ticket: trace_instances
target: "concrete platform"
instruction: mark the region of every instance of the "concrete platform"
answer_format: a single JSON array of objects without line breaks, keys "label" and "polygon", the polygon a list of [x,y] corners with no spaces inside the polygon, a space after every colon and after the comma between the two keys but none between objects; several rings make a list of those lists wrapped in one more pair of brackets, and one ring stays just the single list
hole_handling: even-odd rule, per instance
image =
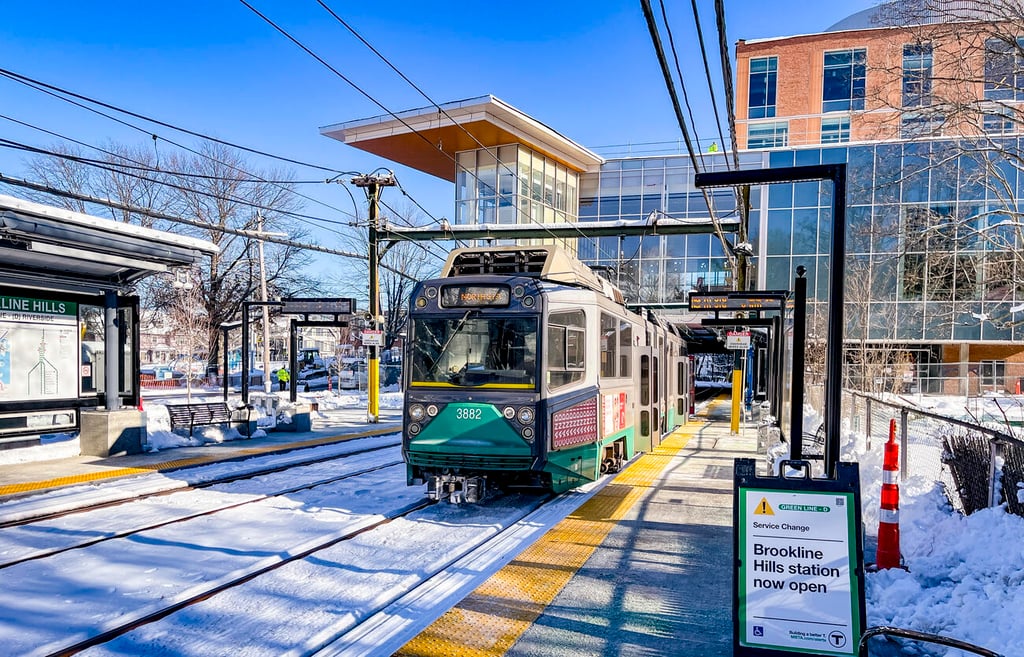
[{"label": "concrete platform", "polygon": [[641,457],[583,506],[396,654],[412,656],[465,654],[528,657],[635,655],[685,655],[689,657],[726,657],[732,655],[733,519],[733,459],[756,458],[756,427],[747,424],[738,435],[730,435],[728,402],[712,403],[701,417],[676,431],[654,451]]}]

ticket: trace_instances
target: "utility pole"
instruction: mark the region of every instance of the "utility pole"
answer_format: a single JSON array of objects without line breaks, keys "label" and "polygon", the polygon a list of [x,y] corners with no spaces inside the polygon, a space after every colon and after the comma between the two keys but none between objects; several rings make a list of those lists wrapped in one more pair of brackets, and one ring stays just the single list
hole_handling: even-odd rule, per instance
[{"label": "utility pole", "polygon": [[263,384],[265,395],[270,395],[272,388],[272,383],[270,379],[270,346],[269,309],[267,305],[268,298],[266,270],[264,256],[264,243],[262,237],[264,225],[261,212],[258,216],[258,230],[261,234],[258,244],[258,250],[260,274],[262,311],[262,334]]},{"label": "utility pole", "polygon": [[[381,310],[378,271],[379,263],[378,208],[380,196],[383,187],[389,187],[397,184],[393,174],[383,175],[368,174],[355,177],[351,182],[356,186],[364,189],[369,204],[368,239],[369,293],[369,327],[375,331],[381,328],[380,320]],[[379,420],[379,346],[375,343],[369,346],[369,355],[367,367],[368,389],[368,422],[376,424]]]}]

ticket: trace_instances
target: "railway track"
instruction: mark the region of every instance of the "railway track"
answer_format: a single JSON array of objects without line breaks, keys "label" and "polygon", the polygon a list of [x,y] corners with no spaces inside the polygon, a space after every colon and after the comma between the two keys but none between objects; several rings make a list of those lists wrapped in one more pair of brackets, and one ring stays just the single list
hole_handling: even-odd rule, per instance
[{"label": "railway track", "polygon": [[[341,650],[361,636],[404,635],[419,621],[436,618],[489,574],[488,566],[510,559],[541,532],[545,498],[520,494],[498,497],[484,505],[460,506],[430,504],[420,487],[407,487],[398,445],[393,439],[348,446],[346,453],[326,453],[323,447],[227,465],[226,471],[178,472],[188,490],[148,490],[141,499],[115,504],[86,493],[87,506],[61,494],[55,507],[30,499],[39,516],[33,520],[22,509],[0,529],[0,630],[7,626],[4,650],[19,655],[227,654],[223,645],[211,646],[212,637],[231,636],[231,646],[246,646],[245,655],[314,654],[329,645]],[[380,621],[391,604],[418,615],[397,629]],[[567,496],[573,509],[582,502],[582,491]],[[284,600],[288,605],[278,614],[266,613]]]},{"label": "railway track", "polygon": [[[538,497],[508,496],[486,515],[486,521],[471,518],[481,509],[437,504],[409,510],[273,569],[220,588],[215,595],[209,595],[122,628],[117,637],[98,637],[79,653],[90,657],[135,654],[209,655],[217,651],[216,646],[235,645],[239,654],[288,657],[391,654],[539,537],[544,531],[580,505],[585,495],[575,491],[554,500]],[[312,581],[322,596],[314,605],[290,605],[291,613],[278,616],[265,614],[243,620],[237,615],[230,627],[218,624],[227,610],[259,609],[291,581]],[[50,653],[54,655],[80,654],[74,650]],[[293,601],[300,596],[295,592],[288,594]]]},{"label": "railway track", "polygon": [[7,500],[0,503],[0,529],[66,516],[189,489],[198,489],[284,471],[290,468],[327,461],[335,458],[401,446],[397,433],[383,436],[346,441],[323,446],[303,448],[261,456],[249,456],[241,459],[152,473],[105,482],[101,485],[83,485]]}]

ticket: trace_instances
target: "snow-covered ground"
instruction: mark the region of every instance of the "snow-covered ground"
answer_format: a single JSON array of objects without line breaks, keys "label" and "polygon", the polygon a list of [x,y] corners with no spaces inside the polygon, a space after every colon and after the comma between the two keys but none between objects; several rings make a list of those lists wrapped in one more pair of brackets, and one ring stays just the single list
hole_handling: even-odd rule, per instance
[{"label": "snow-covered ground", "polygon": [[[1006,513],[1003,508],[986,509],[964,518],[953,512],[933,479],[912,473],[908,480],[900,484],[900,515],[901,549],[907,570],[895,569],[866,575],[867,626],[889,625],[948,636],[973,643],[1007,656],[1024,655],[1024,616],[1015,613],[1024,603],[1024,519]],[[876,436],[869,450],[862,437],[850,435],[844,444],[843,458],[860,462],[864,527],[869,537],[877,533],[883,435]],[[168,402],[153,398],[145,403],[151,445],[156,449],[167,449],[191,443],[180,437],[166,436],[168,425],[162,425],[161,405]],[[320,392],[301,395],[304,401],[316,401],[322,411],[366,408],[366,394]],[[925,398],[930,411],[960,417],[981,412],[980,402],[973,407],[961,398]],[[77,438],[56,438],[37,448],[35,459],[77,455]],[[959,651],[914,644],[922,652],[886,653],[878,638],[872,644],[871,655],[898,654],[962,655]],[[381,408],[400,408],[401,392],[381,392]],[[205,434],[202,440],[229,440],[240,436],[213,436]],[[993,417],[1001,417],[1003,410],[987,409]],[[1001,400],[1000,405],[1016,405],[1016,400]],[[96,596],[106,596],[106,592],[97,587]],[[874,554],[866,554],[865,561],[874,561]]]},{"label": "snow-covered ground", "polygon": [[[152,389],[144,391],[143,400],[147,432],[146,451],[155,451],[242,439],[247,437],[235,429],[218,426],[196,427],[192,438],[172,432],[166,405],[185,403],[189,393],[183,389]],[[77,432],[43,436],[41,445],[14,450],[0,450],[0,465],[50,460],[78,456],[80,448]],[[314,416],[330,417],[334,411],[348,411],[367,410],[367,392],[324,390],[297,394],[297,403],[317,403],[318,410]],[[252,416],[257,422],[257,431],[253,433],[252,438],[266,436],[265,431],[278,423],[290,423],[293,409],[286,392],[272,391],[269,396],[276,398],[276,412],[273,418],[268,415],[262,402],[266,395],[262,390],[250,391],[250,402],[254,407]],[[380,409],[401,409],[403,394],[395,387],[380,389],[379,402]],[[223,399],[222,389],[192,389],[191,401],[219,401]],[[233,399],[229,395],[229,407],[238,404],[239,399],[236,394]]]}]

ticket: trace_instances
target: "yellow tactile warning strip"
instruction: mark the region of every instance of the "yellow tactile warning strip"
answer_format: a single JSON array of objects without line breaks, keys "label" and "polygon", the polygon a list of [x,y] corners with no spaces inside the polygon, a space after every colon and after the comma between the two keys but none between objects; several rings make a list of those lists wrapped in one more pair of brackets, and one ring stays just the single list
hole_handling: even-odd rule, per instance
[{"label": "yellow tactile warning strip", "polygon": [[105,479],[172,470],[222,461],[229,457],[234,460],[240,457],[263,455],[274,452],[289,451],[300,448],[311,447],[354,439],[394,433],[397,429],[389,428],[350,434],[345,434],[313,439],[292,443],[242,449],[228,453],[200,456],[131,467],[108,469],[93,472],[0,486],[0,496],[9,495],[78,484]]},{"label": "yellow tactile warning strip", "polygon": [[405,657],[455,657],[503,655],[538,617],[589,558],[613,528],[646,493],[672,459],[706,423],[692,422],[679,428],[650,453],[644,455],[598,492],[572,515],[560,522],[534,544],[398,651],[395,655]]}]

